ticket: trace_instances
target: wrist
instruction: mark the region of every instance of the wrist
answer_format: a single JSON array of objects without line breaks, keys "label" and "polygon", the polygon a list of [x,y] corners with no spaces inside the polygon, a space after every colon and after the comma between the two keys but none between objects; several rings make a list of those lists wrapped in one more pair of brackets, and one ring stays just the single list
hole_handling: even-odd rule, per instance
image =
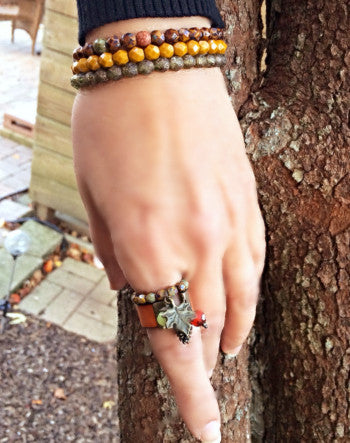
[{"label": "wrist", "polygon": [[153,17],[137,18],[108,23],[102,26],[95,28],[86,34],[86,42],[91,42],[98,38],[105,38],[114,34],[120,35],[128,32],[135,33],[142,30],[151,32],[154,30],[165,30],[171,28],[178,29],[183,27],[187,28],[194,27],[211,27],[211,21],[209,18],[202,16],[186,16],[182,17]]}]

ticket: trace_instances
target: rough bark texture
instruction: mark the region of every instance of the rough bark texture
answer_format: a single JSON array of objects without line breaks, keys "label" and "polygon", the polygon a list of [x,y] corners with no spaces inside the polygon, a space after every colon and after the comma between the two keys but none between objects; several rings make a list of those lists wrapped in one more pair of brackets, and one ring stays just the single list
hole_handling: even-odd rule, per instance
[{"label": "rough bark texture", "polygon": [[349,1],[284,0],[271,2],[270,9],[270,30],[268,52],[268,69],[263,84],[242,109],[243,124],[247,146],[254,165],[259,187],[260,199],[268,229],[268,257],[264,283],[263,305],[256,326],[256,343],[252,366],[255,382],[254,405],[254,436],[256,441],[277,442],[350,442],[349,415],[350,311],[349,292],[350,254],[349,249],[350,231],[350,143],[349,119],[350,97],[349,87],[350,45]]},{"label": "rough bark texture", "polygon": [[[349,249],[350,236],[349,83],[350,54],[349,0],[335,0],[329,3],[322,0],[271,0],[268,6],[267,70],[263,77],[258,68],[265,40],[261,37],[260,0],[220,0],[218,4],[227,25],[226,37],[230,42],[227,65],[224,71],[234,108],[239,111],[249,153],[257,178],[261,205],[267,226],[268,250],[262,296],[255,329],[252,335],[253,343],[249,368],[253,399],[248,374],[248,350],[244,350],[238,360],[228,360],[221,356],[214,380],[220,401],[223,423],[223,442],[241,443],[250,441],[250,419],[255,442],[344,442],[350,440],[349,423],[349,338],[350,315],[349,292],[350,254]],[[119,322],[118,347],[120,400],[119,411],[122,442],[194,442],[178,418],[167,382],[151,354],[146,336],[140,329],[130,302],[121,297],[119,305]]]}]

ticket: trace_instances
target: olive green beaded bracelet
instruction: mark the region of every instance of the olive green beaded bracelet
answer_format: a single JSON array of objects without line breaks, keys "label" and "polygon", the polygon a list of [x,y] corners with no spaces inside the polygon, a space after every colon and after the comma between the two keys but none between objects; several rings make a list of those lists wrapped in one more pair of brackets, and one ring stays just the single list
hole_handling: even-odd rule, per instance
[{"label": "olive green beaded bracelet", "polygon": [[133,62],[129,62],[122,66],[114,65],[108,68],[101,68],[95,71],[89,71],[85,73],[74,74],[71,78],[71,84],[74,88],[79,89],[85,87],[91,86],[113,80],[119,80],[124,77],[133,77],[139,74],[146,75],[150,74],[154,71],[164,72],[170,70],[177,71],[181,69],[213,67],[220,67],[226,64],[226,58],[225,54],[199,54],[195,56],[187,54],[182,57],[174,56],[170,58],[160,57],[155,60],[143,60],[137,63]]}]

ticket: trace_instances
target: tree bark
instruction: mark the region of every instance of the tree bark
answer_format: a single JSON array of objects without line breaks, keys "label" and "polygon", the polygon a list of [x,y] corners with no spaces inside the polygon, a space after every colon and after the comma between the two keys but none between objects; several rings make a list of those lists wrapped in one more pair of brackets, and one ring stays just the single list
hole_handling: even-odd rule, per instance
[{"label": "tree bark", "polygon": [[[350,100],[348,68],[350,64],[349,0],[320,1],[314,0],[272,0],[268,5],[268,39],[263,36],[259,0],[220,0],[218,4],[227,26],[226,37],[229,42],[228,63],[223,70],[234,108],[239,113],[249,155],[256,174],[261,205],[267,228],[268,248],[262,295],[255,328],[251,336],[251,359],[246,347],[237,360],[229,360],[220,355],[213,381],[219,397],[223,424],[223,442],[243,443],[251,440],[271,442],[344,442],[350,440],[349,425],[349,344],[350,306],[349,302],[350,242],[349,106]],[[119,413],[122,442],[194,442],[179,419],[168,383],[152,355],[146,334],[142,331],[130,301],[121,296],[118,304],[119,322],[118,344],[119,384]],[[260,72],[265,41],[268,55],[266,72]]]},{"label": "tree bark", "polygon": [[255,441],[278,442],[350,442],[349,389],[349,342],[350,308],[349,297],[350,249],[350,189],[349,124],[350,90],[349,86],[350,44],[349,1],[284,0],[271,2],[269,16],[268,70],[258,91],[254,93],[241,111],[242,123],[249,153],[254,165],[259,187],[260,199],[268,230],[268,255],[261,312],[256,323],[256,342],[251,368],[256,378],[254,386],[258,386],[254,393],[255,415],[260,410],[259,426],[254,432]]}]

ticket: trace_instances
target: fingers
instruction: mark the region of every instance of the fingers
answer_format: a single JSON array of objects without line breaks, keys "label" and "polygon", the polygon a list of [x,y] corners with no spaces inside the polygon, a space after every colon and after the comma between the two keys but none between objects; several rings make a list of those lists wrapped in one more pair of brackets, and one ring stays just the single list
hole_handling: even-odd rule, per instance
[{"label": "fingers", "polygon": [[259,294],[260,276],[247,243],[243,235],[242,238],[237,240],[235,245],[230,247],[224,256],[223,265],[223,271],[225,286],[227,297],[227,306],[225,324],[221,340],[221,349],[227,354],[236,355],[247,337],[253,324],[256,311],[256,306]]},{"label": "fingers", "polygon": [[170,330],[149,329],[148,332],[154,354],[168,377],[173,390],[180,414],[193,435],[202,441],[211,442],[220,441],[220,414],[214,391],[210,383],[202,356],[203,351],[202,347],[201,334],[200,329],[195,327],[189,344],[185,345],[180,342],[174,332]]},{"label": "fingers", "polygon": [[224,285],[222,275],[222,260],[215,258],[215,261],[212,257],[207,259],[203,258],[190,282],[189,293],[192,305],[194,310],[199,310],[205,313],[208,325],[207,329],[201,328],[203,347],[203,353],[207,374],[211,374],[216,364],[220,342],[220,338],[224,324],[225,318],[226,302]]}]

